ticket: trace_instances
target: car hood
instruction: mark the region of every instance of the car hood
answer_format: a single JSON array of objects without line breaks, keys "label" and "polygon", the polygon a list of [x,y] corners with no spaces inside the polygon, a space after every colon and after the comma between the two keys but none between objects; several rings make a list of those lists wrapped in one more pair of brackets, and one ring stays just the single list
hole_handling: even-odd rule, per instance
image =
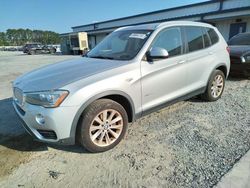
[{"label": "car hood", "polygon": [[52,90],[61,88],[64,86],[81,79],[86,78],[95,74],[109,70],[124,65],[128,63],[127,61],[121,61],[101,59],[87,58],[80,58],[76,59],[62,62],[47,66],[41,68],[28,73],[21,76],[16,79],[13,84],[13,87],[18,87],[24,92],[43,91],[48,90]]},{"label": "car hood", "polygon": [[250,46],[248,45],[236,45],[234,46],[229,46],[230,50],[230,55],[232,56],[239,57],[243,55],[248,52],[250,52]]}]

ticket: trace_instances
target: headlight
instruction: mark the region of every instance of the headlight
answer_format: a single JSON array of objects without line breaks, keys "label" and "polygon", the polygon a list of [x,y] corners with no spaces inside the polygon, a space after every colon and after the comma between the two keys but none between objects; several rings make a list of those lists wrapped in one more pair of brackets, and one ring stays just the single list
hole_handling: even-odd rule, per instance
[{"label": "headlight", "polygon": [[241,56],[241,62],[244,63],[246,62],[245,57]]},{"label": "headlight", "polygon": [[58,107],[63,101],[67,96],[69,93],[68,91],[64,90],[57,90],[53,91],[49,91],[39,92],[29,93],[25,93],[25,100],[26,102],[31,104],[38,105],[45,107]]}]

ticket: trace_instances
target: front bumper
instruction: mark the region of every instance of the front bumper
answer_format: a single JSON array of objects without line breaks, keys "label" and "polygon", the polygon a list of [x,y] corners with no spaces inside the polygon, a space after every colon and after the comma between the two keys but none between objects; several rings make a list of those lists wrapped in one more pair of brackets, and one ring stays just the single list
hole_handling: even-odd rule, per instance
[{"label": "front bumper", "polygon": [[[64,107],[50,108],[46,108],[39,106],[29,104],[25,103],[21,108],[14,100],[13,105],[15,110],[19,117],[23,126],[26,130],[34,139],[42,142],[51,143],[70,145],[75,144],[75,136],[70,135],[71,131],[71,127],[73,122],[73,120],[78,108],[74,106],[72,107]],[[38,114],[43,115],[45,122],[41,125],[36,121],[36,117]]]}]

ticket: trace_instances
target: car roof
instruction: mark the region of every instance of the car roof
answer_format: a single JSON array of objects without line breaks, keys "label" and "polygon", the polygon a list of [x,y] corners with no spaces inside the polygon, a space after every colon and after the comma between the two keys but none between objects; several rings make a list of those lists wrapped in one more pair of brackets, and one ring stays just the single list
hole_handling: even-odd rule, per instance
[{"label": "car roof", "polygon": [[213,28],[213,26],[209,24],[200,22],[188,21],[170,21],[166,22],[156,23],[150,24],[146,24],[131,26],[123,27],[119,28],[116,30],[114,31],[125,30],[156,30],[157,28],[161,28],[169,26],[184,26],[182,25],[191,26],[195,26],[208,27]]}]

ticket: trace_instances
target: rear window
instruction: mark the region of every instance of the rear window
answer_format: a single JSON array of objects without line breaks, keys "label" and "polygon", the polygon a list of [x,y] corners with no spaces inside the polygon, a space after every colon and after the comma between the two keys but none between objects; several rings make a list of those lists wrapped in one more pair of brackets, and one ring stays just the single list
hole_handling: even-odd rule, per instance
[{"label": "rear window", "polygon": [[203,30],[203,34],[204,44],[205,48],[211,46],[210,39],[208,35],[207,31],[204,27],[202,30]]},{"label": "rear window", "polygon": [[207,30],[207,32],[209,35],[212,45],[218,42],[219,40],[219,38],[217,34],[214,30],[215,29],[210,28],[206,28]]},{"label": "rear window", "polygon": [[201,27],[191,26],[187,26],[185,30],[186,30],[186,33],[188,45],[189,52],[197,51],[198,50],[203,49],[204,45],[203,44],[203,34],[202,29]]}]

